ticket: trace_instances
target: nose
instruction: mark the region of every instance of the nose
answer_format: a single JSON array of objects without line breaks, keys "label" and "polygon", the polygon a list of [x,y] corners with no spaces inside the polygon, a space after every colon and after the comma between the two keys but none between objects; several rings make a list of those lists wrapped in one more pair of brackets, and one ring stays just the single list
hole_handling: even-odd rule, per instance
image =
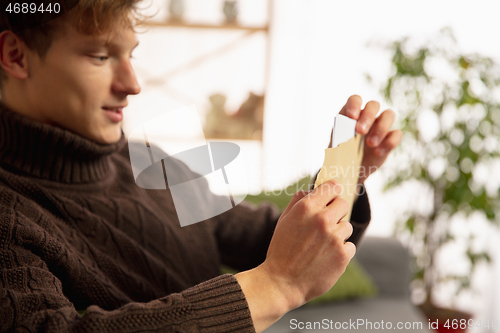
[{"label": "nose", "polygon": [[114,78],[112,86],[112,90],[116,93],[126,95],[135,95],[140,93],[141,89],[137,81],[137,79],[131,63],[129,59],[123,59],[115,69]]}]

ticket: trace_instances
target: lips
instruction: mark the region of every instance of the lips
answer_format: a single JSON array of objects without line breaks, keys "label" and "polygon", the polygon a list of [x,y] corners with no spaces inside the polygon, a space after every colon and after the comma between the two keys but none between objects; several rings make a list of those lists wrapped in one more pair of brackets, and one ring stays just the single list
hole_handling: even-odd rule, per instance
[{"label": "lips", "polygon": [[125,106],[105,106],[101,108],[105,111],[106,116],[113,122],[117,123],[123,120],[123,115],[122,111]]},{"label": "lips", "polygon": [[124,110],[122,109],[126,106],[117,106],[113,107],[109,106],[105,106],[101,108],[105,109],[104,110],[109,111],[120,112]]}]

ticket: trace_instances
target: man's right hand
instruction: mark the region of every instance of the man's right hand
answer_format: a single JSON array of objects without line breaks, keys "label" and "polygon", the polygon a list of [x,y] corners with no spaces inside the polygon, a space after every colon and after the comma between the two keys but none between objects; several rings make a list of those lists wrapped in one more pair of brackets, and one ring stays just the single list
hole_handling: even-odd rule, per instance
[{"label": "man's right hand", "polygon": [[243,272],[236,275],[248,302],[255,328],[258,332],[263,330],[276,321],[287,312],[327,292],[337,281],[344,272],[347,265],[354,255],[356,250],[355,245],[346,241],[352,233],[352,225],[345,221],[340,221],[348,212],[348,203],[339,197],[342,187],[331,180],[310,191],[300,191],[295,194],[279,220],[269,247],[266,260],[259,266],[252,270]]}]

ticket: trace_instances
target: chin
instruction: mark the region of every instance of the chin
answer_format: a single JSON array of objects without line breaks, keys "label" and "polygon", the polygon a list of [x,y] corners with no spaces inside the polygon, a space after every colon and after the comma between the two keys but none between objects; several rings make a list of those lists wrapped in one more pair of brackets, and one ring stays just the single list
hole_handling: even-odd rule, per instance
[{"label": "chin", "polygon": [[112,128],[108,128],[102,131],[96,135],[92,139],[97,142],[103,144],[112,144],[117,142],[121,139],[122,133],[121,126],[117,125],[118,126],[113,126]]}]

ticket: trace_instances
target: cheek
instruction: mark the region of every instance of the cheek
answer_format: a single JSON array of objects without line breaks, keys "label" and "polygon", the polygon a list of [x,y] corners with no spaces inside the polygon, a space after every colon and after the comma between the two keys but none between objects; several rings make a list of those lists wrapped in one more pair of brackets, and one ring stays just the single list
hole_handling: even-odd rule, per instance
[{"label": "cheek", "polygon": [[103,98],[109,90],[109,86],[111,81],[111,71],[105,66],[96,66],[92,64],[84,57],[77,57],[79,58],[62,60],[62,59],[48,68],[50,72],[50,78],[47,82],[49,86],[47,89],[52,93],[57,93],[61,95],[59,98],[61,98],[72,104],[77,104],[82,107],[94,104],[100,104]]},{"label": "cheek", "polygon": [[85,105],[91,107],[101,107],[106,103],[110,103],[108,96],[109,96],[111,81],[111,71],[106,68],[90,68],[86,71],[79,73],[78,78],[75,77],[73,84],[78,90],[79,96]]},{"label": "cheek", "polygon": [[51,104],[54,107],[64,108],[69,106],[68,102],[75,99],[80,89],[76,80],[75,79],[75,73],[73,73],[67,68],[60,64],[58,65],[47,64],[47,66],[42,67],[35,79],[35,86],[37,87],[36,91],[40,99],[44,100]]}]

